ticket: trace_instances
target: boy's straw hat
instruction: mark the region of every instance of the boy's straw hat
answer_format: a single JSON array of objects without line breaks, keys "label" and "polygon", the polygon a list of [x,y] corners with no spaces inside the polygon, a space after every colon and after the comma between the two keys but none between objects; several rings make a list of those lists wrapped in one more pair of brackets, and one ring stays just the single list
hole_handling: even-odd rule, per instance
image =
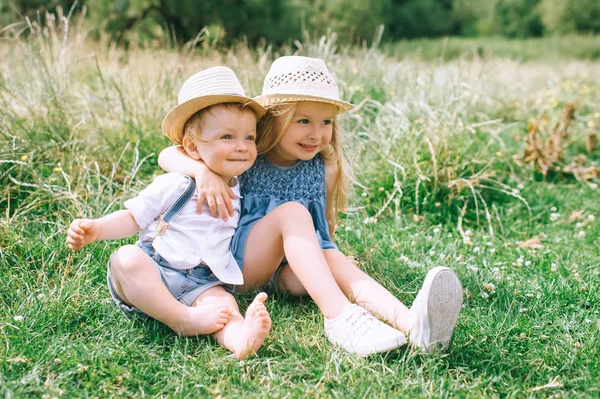
[{"label": "boy's straw hat", "polygon": [[297,56],[283,56],[274,61],[265,79],[262,94],[253,99],[265,107],[276,104],[289,102],[308,101],[322,102],[337,105],[340,114],[353,108],[353,104],[340,100],[339,89],[325,63],[320,59]]},{"label": "boy's straw hat", "polygon": [[162,123],[162,133],[178,145],[182,142],[184,125],[192,115],[201,110],[210,106],[223,103],[239,103],[246,104],[256,115],[258,120],[267,112],[263,107],[253,100],[247,97],[241,84],[234,73],[229,67],[218,66],[204,70],[193,75],[185,81],[178,95],[178,105],[167,114]]}]

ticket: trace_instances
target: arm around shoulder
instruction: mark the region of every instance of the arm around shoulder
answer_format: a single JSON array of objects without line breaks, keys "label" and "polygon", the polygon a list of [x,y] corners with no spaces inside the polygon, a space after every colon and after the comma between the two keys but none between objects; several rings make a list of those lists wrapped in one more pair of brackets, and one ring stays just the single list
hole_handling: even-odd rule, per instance
[{"label": "arm around shoulder", "polygon": [[181,145],[168,147],[161,151],[158,158],[158,163],[161,168],[167,172],[172,173],[172,172],[195,177],[198,173],[200,171],[204,169],[208,169],[201,160],[195,160],[188,156],[182,146]]}]

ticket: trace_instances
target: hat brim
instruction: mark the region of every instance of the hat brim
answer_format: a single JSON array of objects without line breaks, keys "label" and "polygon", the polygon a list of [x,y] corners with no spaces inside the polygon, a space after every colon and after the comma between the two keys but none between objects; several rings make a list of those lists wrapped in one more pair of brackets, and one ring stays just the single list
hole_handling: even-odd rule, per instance
[{"label": "hat brim", "polygon": [[332,104],[338,106],[338,114],[344,113],[354,108],[354,105],[344,101],[317,96],[293,94],[269,94],[255,97],[253,100],[264,107],[266,107],[277,104],[299,102],[305,101],[310,102],[318,102]]},{"label": "hat brim", "polygon": [[210,106],[225,103],[239,103],[246,106],[255,113],[258,120],[266,113],[266,109],[251,98],[235,95],[208,95],[194,98],[171,109],[162,121],[162,130],[163,134],[176,144],[182,144],[183,134],[183,129],[186,123],[192,115],[201,110]]}]

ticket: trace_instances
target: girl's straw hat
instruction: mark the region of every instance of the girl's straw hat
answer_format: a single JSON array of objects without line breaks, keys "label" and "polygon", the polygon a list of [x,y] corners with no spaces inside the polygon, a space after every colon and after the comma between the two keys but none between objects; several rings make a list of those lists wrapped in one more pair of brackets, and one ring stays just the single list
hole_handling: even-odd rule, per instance
[{"label": "girl's straw hat", "polygon": [[265,79],[262,94],[253,99],[265,107],[276,104],[289,102],[308,101],[322,102],[337,105],[340,114],[353,108],[353,104],[340,100],[339,89],[325,63],[320,59],[297,56],[283,56],[274,61]]},{"label": "girl's straw hat", "polygon": [[167,114],[162,123],[162,132],[175,143],[181,144],[183,137],[183,128],[188,119],[197,112],[210,106],[223,103],[241,103],[246,105],[255,113],[257,118],[261,118],[266,112],[264,108],[252,99],[247,97],[241,84],[234,73],[229,67],[218,66],[204,70],[193,75],[185,81],[178,95],[178,105]]}]

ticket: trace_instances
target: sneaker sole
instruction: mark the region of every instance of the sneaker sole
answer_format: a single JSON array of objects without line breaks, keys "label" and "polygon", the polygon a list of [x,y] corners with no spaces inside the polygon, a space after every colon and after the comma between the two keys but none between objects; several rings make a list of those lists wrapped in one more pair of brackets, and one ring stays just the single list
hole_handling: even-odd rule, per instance
[{"label": "sneaker sole", "polygon": [[431,352],[439,349],[444,350],[448,348],[457,319],[462,305],[463,297],[463,289],[457,275],[451,269],[444,267],[436,267],[429,272],[425,281],[424,286],[430,285],[427,306],[427,316],[424,331],[428,332],[429,337],[425,340],[423,348],[424,352]]},{"label": "sneaker sole", "polygon": [[403,334],[398,336],[398,338],[392,339],[388,341],[378,343],[365,348],[357,348],[350,345],[348,341],[342,341],[342,340],[327,338],[333,344],[340,347],[349,352],[363,356],[367,356],[373,354],[389,352],[399,348],[407,344],[406,338]]}]

